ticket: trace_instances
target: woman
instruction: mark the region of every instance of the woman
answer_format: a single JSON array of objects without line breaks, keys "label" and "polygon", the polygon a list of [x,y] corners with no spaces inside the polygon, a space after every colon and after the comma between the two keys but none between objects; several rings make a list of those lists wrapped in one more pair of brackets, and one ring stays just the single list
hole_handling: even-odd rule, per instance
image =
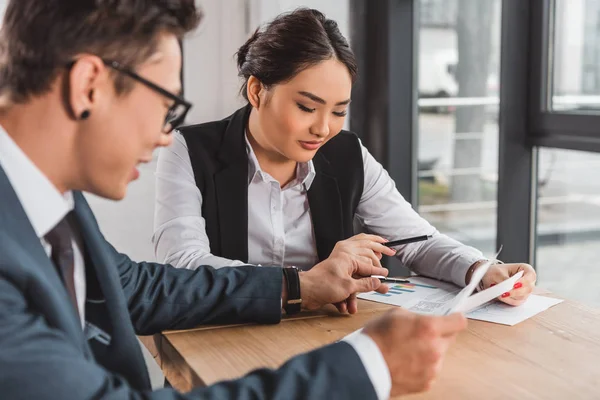
[{"label": "woman", "polygon": [[[241,92],[249,104],[224,120],[183,128],[170,148],[161,150],[157,168],[157,192],[154,243],[158,260],[182,268],[194,268],[204,264],[216,266],[251,264],[288,265],[309,268],[327,257],[337,243],[354,235],[354,223],[357,219],[365,229],[379,236],[359,236],[352,239],[357,247],[377,263],[381,256],[372,243],[421,235],[432,235],[432,239],[399,247],[397,254],[401,261],[417,273],[464,286],[484,258],[480,252],[439,233],[415,212],[396,189],[394,182],[353,133],[342,130],[357,69],[354,56],[336,23],[315,10],[299,9],[291,13],[280,15],[262,30],[258,30],[237,52],[239,72],[244,81]],[[526,271],[512,291],[504,294],[502,300],[513,305],[521,304],[531,292],[536,278],[533,268],[526,264],[507,264],[495,263],[482,279],[484,288],[508,278],[521,270]]]}]

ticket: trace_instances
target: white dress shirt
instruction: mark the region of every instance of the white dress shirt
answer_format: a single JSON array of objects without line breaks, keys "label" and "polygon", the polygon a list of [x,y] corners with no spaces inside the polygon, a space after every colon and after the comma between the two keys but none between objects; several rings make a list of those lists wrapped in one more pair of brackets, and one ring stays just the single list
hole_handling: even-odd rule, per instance
[{"label": "white dress shirt", "polygon": [[[307,194],[315,175],[315,170],[312,161],[298,165],[295,179],[283,188],[275,179],[262,170],[246,136],[246,145],[249,163],[248,188],[248,258],[249,264],[310,267],[319,262]],[[371,232],[391,240],[423,235],[434,235],[430,240],[400,247],[398,255],[401,261],[415,272],[464,286],[466,273],[471,265],[484,258],[481,252],[441,234],[417,213],[395,188],[395,184],[387,172],[372,156],[363,145],[364,189],[356,213],[358,220]],[[152,238],[158,260],[182,268],[194,269],[201,265],[210,265],[214,267],[233,266],[247,264],[239,260],[231,260],[212,255],[201,212],[202,196],[196,185],[186,142],[180,132],[174,132],[174,141],[170,147],[161,149],[158,160],[156,176],[155,232]],[[362,361],[380,399],[388,398],[391,390],[390,374],[380,350],[369,336],[359,333],[343,339],[354,347]]]},{"label": "white dress shirt", "polygon": [[[0,126],[0,164],[4,170],[28,218],[46,253],[50,257],[51,247],[44,238],[74,207],[74,200],[71,192],[66,192],[63,196],[58,190],[27,156],[5,131]],[[85,321],[86,283],[84,261],[81,250],[73,238],[72,243],[74,254],[74,282],[80,320],[83,328]]]},{"label": "white dress shirt", "polygon": [[[246,140],[249,163],[248,190],[248,263],[256,265],[296,266],[308,269],[317,263],[318,258],[307,194],[316,173],[312,161],[298,165],[296,179],[282,189],[275,179],[261,169],[247,138]],[[440,233],[418,214],[396,189],[395,184],[387,172],[373,157],[363,145],[364,188],[355,216],[368,231],[391,240],[423,235],[435,235],[430,240],[406,245],[399,248],[398,256],[402,263],[417,273],[464,286],[466,273],[471,265],[484,258],[480,251],[462,244]],[[231,260],[212,255],[201,212],[202,196],[196,185],[186,142],[181,133],[175,132],[175,140],[170,147],[161,149],[158,160],[156,175],[155,231],[152,239],[157,260],[182,268],[194,269],[203,264],[215,267],[232,266],[246,264],[239,260]]]}]

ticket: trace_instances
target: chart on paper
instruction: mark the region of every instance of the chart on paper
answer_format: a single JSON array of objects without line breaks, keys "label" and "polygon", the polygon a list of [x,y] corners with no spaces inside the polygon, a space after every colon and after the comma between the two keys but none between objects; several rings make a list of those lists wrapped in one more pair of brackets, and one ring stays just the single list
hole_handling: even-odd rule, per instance
[{"label": "chart on paper", "polygon": [[403,283],[401,284],[394,284],[390,285],[388,293],[384,294],[376,293],[373,294],[380,296],[387,297],[409,293],[414,293],[423,288],[426,289],[438,289],[437,287],[430,285],[414,283]]},{"label": "chart on paper", "polygon": [[[402,307],[416,313],[434,315],[439,315],[455,298],[462,289],[452,284],[422,277],[411,277],[409,284],[386,283],[390,290],[385,295],[373,292],[359,294],[358,298]],[[482,306],[466,314],[467,318],[493,322],[506,325],[514,325],[531,317],[561,302],[561,300],[541,296],[531,295],[525,304],[518,307],[514,307],[495,301],[488,303],[483,303]],[[484,293],[502,285],[502,283],[478,293],[470,297],[485,297]],[[512,287],[513,283],[510,278],[505,281]]]},{"label": "chart on paper", "polygon": [[460,289],[452,285],[426,278],[410,278],[410,283],[386,283],[389,288],[388,292],[384,294],[374,292],[359,294],[358,298],[404,307],[416,307],[425,309],[429,307],[428,304],[437,304],[444,303],[452,299]]}]

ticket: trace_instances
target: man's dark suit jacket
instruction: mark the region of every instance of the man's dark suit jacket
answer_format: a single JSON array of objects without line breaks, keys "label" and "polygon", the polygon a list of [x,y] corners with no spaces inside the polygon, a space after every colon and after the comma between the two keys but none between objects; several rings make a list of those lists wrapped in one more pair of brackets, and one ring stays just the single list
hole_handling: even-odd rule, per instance
[{"label": "man's dark suit jacket", "polygon": [[336,343],[290,360],[278,370],[257,370],[238,380],[224,382],[182,394],[170,389],[152,392],[145,364],[135,334],[148,335],[168,329],[183,329],[206,323],[237,323],[241,322],[276,323],[280,321],[282,273],[278,268],[239,267],[217,269],[201,267],[193,271],[151,263],[136,263],[117,251],[105,240],[82,193],[74,193],[76,217],[84,244],[87,286],[86,317],[88,327],[84,330],[58,274],[43,248],[2,168],[0,168],[0,398],[36,400],[101,399],[333,399],[376,399],[375,391],[356,352],[345,342]]}]

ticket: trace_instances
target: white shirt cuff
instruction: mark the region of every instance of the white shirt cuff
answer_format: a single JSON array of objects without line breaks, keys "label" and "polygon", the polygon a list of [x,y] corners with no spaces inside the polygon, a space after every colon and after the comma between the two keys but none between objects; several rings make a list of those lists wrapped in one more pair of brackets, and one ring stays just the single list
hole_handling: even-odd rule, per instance
[{"label": "white shirt cuff", "polygon": [[391,378],[389,370],[380,350],[374,341],[360,329],[341,339],[351,345],[357,353],[367,372],[379,400],[385,400],[389,399],[391,391]]}]

